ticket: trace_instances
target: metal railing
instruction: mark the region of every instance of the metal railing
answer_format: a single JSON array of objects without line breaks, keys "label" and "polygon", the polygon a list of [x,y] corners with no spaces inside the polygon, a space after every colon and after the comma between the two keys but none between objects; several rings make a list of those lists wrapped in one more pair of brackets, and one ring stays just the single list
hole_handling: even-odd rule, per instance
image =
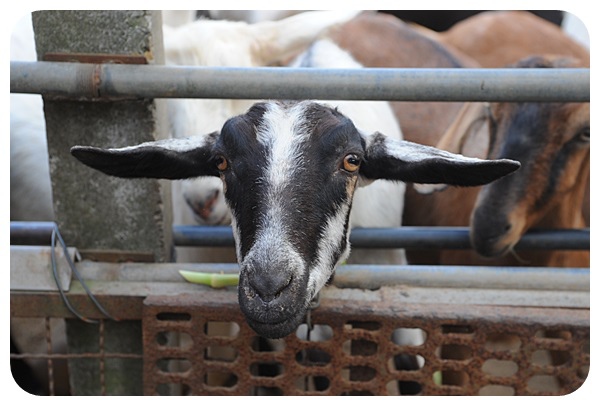
[{"label": "metal railing", "polygon": [[251,68],[100,64],[60,62],[25,62],[11,61],[10,78],[11,93],[40,93],[47,96],[71,98],[221,98],[244,99],[289,99],[424,101],[540,101],[545,102],[560,101],[585,102],[590,100],[590,69],[488,69],[443,69],[375,68],[353,69],[336,69],[269,67]]},{"label": "metal railing", "polygon": [[[27,62],[11,61],[10,93],[32,93],[67,99],[166,98],[302,99],[306,98],[321,99],[414,101],[538,101],[588,102],[590,98],[590,69],[457,69],[371,68],[355,69],[277,68],[269,67],[251,68],[100,64],[63,62]],[[351,245],[356,248],[471,249],[468,227],[405,227],[399,228],[374,229],[369,228],[352,230]],[[589,228],[574,230],[530,230],[514,249],[555,250],[590,250],[590,235]],[[173,230],[175,246],[234,246],[231,227],[175,226]],[[54,223],[11,223],[11,244],[22,244],[29,240],[48,241]]]},{"label": "metal railing", "polygon": [[[428,249],[471,249],[468,227],[414,227],[405,226],[398,228],[356,228],[351,231],[350,242],[353,248],[387,248]],[[522,237],[519,243],[515,246],[515,250],[590,250],[590,232],[589,228],[579,229],[531,230]],[[173,229],[173,237],[175,246],[200,247],[234,247],[234,240],[231,227],[225,226],[187,226],[175,225]],[[52,231],[55,227],[54,222],[10,222],[10,239],[11,245],[49,245]]]}]

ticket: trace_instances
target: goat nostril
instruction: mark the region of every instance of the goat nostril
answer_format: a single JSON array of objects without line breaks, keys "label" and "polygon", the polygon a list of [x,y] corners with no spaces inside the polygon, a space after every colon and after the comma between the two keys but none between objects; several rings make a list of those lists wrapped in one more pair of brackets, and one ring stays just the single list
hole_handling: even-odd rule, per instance
[{"label": "goat nostril", "polygon": [[267,280],[263,280],[262,278],[251,278],[249,281],[250,286],[255,293],[260,297],[263,302],[267,303],[272,301],[278,298],[283,292],[292,282],[292,276],[286,279],[279,279],[275,278]]}]

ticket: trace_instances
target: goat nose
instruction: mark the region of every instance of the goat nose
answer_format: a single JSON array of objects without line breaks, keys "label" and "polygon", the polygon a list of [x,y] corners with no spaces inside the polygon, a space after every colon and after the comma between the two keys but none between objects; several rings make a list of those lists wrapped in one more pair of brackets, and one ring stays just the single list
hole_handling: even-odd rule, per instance
[{"label": "goat nose", "polygon": [[192,206],[192,208],[197,215],[207,222],[217,202],[219,195],[219,190],[215,190],[211,196],[204,200],[195,202]]},{"label": "goat nose", "polygon": [[292,282],[292,277],[291,273],[287,271],[287,267],[274,267],[269,270],[262,267],[255,263],[249,268],[248,281],[250,286],[265,303],[270,302],[277,298]]}]

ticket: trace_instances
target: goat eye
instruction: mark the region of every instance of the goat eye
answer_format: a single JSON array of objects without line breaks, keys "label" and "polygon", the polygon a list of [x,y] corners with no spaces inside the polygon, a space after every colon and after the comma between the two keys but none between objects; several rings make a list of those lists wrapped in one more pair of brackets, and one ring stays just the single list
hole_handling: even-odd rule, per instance
[{"label": "goat eye", "polygon": [[579,142],[583,142],[588,143],[590,142],[590,132],[589,128],[586,128],[578,133],[576,137],[577,138]]},{"label": "goat eye", "polygon": [[220,171],[225,171],[228,167],[228,163],[225,157],[221,155],[218,155],[215,160],[217,169]]},{"label": "goat eye", "polygon": [[349,154],[344,157],[343,163],[343,167],[346,171],[351,172],[356,172],[359,168],[360,162],[360,158],[355,154]]}]

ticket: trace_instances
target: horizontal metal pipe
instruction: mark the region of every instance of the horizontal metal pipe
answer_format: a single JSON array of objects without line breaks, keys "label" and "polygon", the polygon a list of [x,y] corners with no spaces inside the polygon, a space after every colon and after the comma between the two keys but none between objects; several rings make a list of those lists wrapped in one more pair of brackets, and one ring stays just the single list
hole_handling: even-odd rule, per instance
[{"label": "horizontal metal pipe", "polygon": [[51,243],[51,234],[56,224],[52,222],[32,222],[10,221],[10,245],[34,245],[49,246]]},{"label": "horizontal metal pipe", "polygon": [[[356,228],[352,230],[350,241],[354,248],[375,248],[440,249],[471,249],[468,227],[412,227],[404,226],[400,228]],[[531,230],[521,238],[515,249],[520,250],[590,250],[590,230],[586,229]],[[205,227],[199,226],[173,226],[173,237],[176,246],[191,246],[230,247],[234,246],[234,240],[231,228],[226,226]],[[11,245],[48,245],[54,222],[11,222]]]},{"label": "horizontal metal pipe", "polygon": [[[590,268],[509,267],[501,266],[450,266],[428,265],[344,265],[337,267],[333,286],[348,288],[377,289],[383,286],[398,285],[398,284],[423,287],[541,290],[590,291]],[[239,274],[239,265],[231,263],[187,263],[151,264],[129,263],[107,263],[91,261],[84,261],[78,264],[79,271],[84,279],[97,281],[108,280],[116,280],[122,282],[138,282],[142,285],[147,282],[178,282],[182,280],[177,270],[223,274]]]},{"label": "horizontal metal pipe", "polygon": [[[389,249],[396,248],[419,249],[471,249],[469,229],[465,227],[412,227],[404,226],[400,228],[356,228],[351,231],[350,242],[353,248],[382,248]],[[563,229],[561,230],[532,230],[523,236],[520,241],[515,247],[516,250],[553,250],[557,249],[572,250],[590,250],[589,229]],[[231,227],[174,226],[174,243],[179,246],[233,246],[234,242]]]},{"label": "horizontal metal pipe", "polygon": [[333,69],[269,67],[253,68],[165,66],[159,65],[146,65],[94,64],[55,62],[27,62],[11,61],[10,87],[12,93],[37,93],[52,97],[102,99],[127,98],[191,98],[365,100],[415,101],[540,101],[545,102],[560,101],[587,102],[590,98],[590,69],[419,69],[395,68]]},{"label": "horizontal metal pipe", "polygon": [[456,288],[503,289],[581,291],[590,291],[590,273],[589,268],[561,268],[517,267],[492,266],[488,267],[468,266],[431,266],[423,265],[387,266],[345,265],[337,269],[333,281],[334,286],[345,288],[377,289],[383,286],[390,286],[400,284],[412,286]]}]

